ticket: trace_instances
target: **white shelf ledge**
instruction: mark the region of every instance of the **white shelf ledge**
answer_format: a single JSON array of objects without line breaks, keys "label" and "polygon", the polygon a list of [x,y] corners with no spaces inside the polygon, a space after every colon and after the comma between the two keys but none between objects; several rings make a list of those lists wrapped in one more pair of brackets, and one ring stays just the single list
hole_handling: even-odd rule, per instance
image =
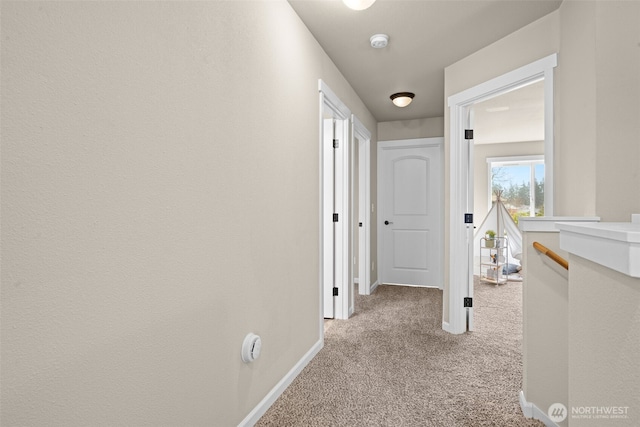
[{"label": "white shelf ledge", "polygon": [[640,278],[640,223],[621,223],[593,222],[591,223],[557,223],[556,227],[560,230],[560,247],[564,250],[591,261],[632,277]]},{"label": "white shelf ledge", "polygon": [[558,233],[559,231],[556,227],[556,223],[561,222],[597,222],[601,219],[598,217],[580,217],[558,216],[549,216],[545,217],[523,217],[519,218],[519,229],[523,232],[549,232]]}]

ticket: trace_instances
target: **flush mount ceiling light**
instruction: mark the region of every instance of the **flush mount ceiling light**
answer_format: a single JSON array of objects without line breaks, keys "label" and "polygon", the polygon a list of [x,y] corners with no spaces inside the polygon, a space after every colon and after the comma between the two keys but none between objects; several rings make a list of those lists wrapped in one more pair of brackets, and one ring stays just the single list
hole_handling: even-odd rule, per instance
[{"label": "flush mount ceiling light", "polygon": [[343,3],[348,7],[354,10],[363,10],[368,8],[376,1],[374,0],[343,0]]},{"label": "flush mount ceiling light", "polygon": [[401,93],[396,93],[390,96],[391,101],[392,100],[393,104],[399,107],[405,107],[409,105],[412,101],[415,95],[414,93],[408,92],[399,92]]},{"label": "flush mount ceiling light", "polygon": [[371,35],[370,42],[372,47],[378,49],[386,47],[388,45],[389,37],[388,35],[384,34],[376,34],[372,36]]}]

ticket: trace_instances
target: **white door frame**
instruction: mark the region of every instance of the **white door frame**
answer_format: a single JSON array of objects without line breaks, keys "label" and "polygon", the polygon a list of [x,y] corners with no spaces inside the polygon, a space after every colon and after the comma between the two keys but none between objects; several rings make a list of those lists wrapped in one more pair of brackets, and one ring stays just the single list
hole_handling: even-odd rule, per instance
[{"label": "white door frame", "polygon": [[[330,285],[338,288],[338,296],[333,298],[334,306],[334,319],[347,319],[349,315],[349,290],[352,278],[350,258],[350,224],[349,201],[350,195],[349,128],[348,124],[351,112],[325,83],[321,79],[317,82],[320,96],[320,111],[319,115],[320,133],[319,143],[320,149],[320,204],[321,208],[320,221],[320,305],[320,326],[323,337],[324,323],[324,298],[325,286],[335,278],[335,282]],[[324,142],[323,125],[326,114],[330,114],[337,122],[336,129],[338,134],[334,136],[338,141],[338,147],[329,150]],[[329,185],[330,179],[327,174],[335,171],[335,185]],[[332,218],[334,214],[338,215],[338,222],[334,223]]]},{"label": "white door frame", "polygon": [[473,267],[473,248],[469,241],[473,242],[473,224],[464,224],[464,214],[467,213],[468,192],[472,178],[468,174],[471,161],[464,136],[464,131],[469,125],[468,109],[474,104],[522,87],[544,78],[545,162],[545,216],[552,216],[554,195],[553,172],[554,143],[553,134],[553,70],[557,65],[557,54],[553,54],[539,60],[449,97],[448,102],[450,114],[450,176],[449,249],[449,301],[443,301],[449,308],[449,322],[443,321],[443,329],[448,332],[458,334],[467,331],[468,316],[473,318],[473,309],[463,308],[463,299],[469,295],[469,272]]},{"label": "white door frame", "polygon": [[[371,283],[370,279],[371,265],[371,252],[370,248],[371,220],[370,173],[370,152],[371,134],[355,115],[352,115],[352,133],[353,137],[352,148],[355,149],[355,139],[358,139],[358,180],[359,184],[358,189],[358,210],[354,209],[352,204],[352,210],[357,217],[353,219],[356,223],[360,222],[364,225],[358,228],[358,270],[359,294],[366,295],[371,295]],[[352,201],[355,201],[356,193],[352,191],[353,196]],[[355,182],[354,178],[351,182]],[[355,162],[355,156],[353,156]]]},{"label": "white door frame", "polygon": [[[378,165],[377,169],[378,205],[379,212],[382,212],[382,195],[384,178],[382,174],[381,159],[383,150],[392,148],[427,147],[439,147],[442,164],[440,166],[441,175],[443,176],[444,170],[444,138],[440,137],[435,137],[431,138],[425,138],[398,140],[378,141],[378,149],[377,151]],[[384,240],[382,237],[384,232],[383,219],[379,214],[377,227],[378,245],[377,255],[378,269],[378,282],[384,283],[384,263],[382,259],[384,252],[383,248]],[[443,245],[444,241],[444,215],[441,215],[440,224],[436,231],[439,233],[437,237],[438,241]],[[440,206],[444,206],[444,180],[440,179],[441,185],[439,199]],[[440,272],[439,288],[443,289],[444,271],[443,266]],[[439,258],[436,262],[439,266],[443,264],[442,249],[437,255]]]}]

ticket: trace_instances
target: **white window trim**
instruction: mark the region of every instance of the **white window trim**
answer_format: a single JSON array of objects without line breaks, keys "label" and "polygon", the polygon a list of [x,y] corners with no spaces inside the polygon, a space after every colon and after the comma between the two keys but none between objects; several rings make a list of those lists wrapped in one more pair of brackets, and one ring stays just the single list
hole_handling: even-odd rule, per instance
[{"label": "white window trim", "polygon": [[526,156],[517,156],[495,157],[489,157],[486,159],[487,163],[500,163],[505,164],[516,165],[520,163],[544,163],[545,157],[544,155],[528,155]]}]

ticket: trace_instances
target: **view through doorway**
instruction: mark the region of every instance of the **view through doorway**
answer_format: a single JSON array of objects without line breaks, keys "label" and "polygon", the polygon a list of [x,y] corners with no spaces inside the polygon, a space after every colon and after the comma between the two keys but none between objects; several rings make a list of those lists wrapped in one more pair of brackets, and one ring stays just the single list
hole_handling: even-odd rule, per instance
[{"label": "view through doorway", "polygon": [[470,140],[475,139],[466,130],[473,129],[474,120],[472,109],[475,105],[543,80],[544,103],[545,191],[545,214],[553,216],[553,70],[557,65],[557,54],[553,54],[456,94],[448,98],[449,114],[449,180],[450,187],[449,208],[449,260],[448,264],[449,278],[448,298],[444,302],[443,330],[456,334],[474,329],[473,318],[473,300],[474,220],[472,216],[474,205],[474,145]]}]

